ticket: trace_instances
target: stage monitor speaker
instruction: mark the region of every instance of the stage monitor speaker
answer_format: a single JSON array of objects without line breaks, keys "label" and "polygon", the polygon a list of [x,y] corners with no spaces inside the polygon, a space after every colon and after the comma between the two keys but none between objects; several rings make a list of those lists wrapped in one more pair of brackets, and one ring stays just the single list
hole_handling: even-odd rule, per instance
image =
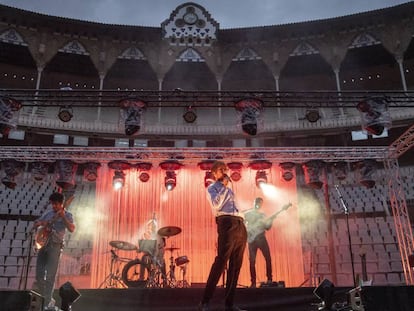
[{"label": "stage monitor speaker", "polygon": [[205,288],[206,284],[207,283],[202,283],[192,282],[191,284],[191,288]]},{"label": "stage monitor speaker", "polygon": [[0,297],[1,305],[0,309],[3,311],[43,311],[44,298],[38,293],[34,291],[19,291],[7,290],[5,291],[0,291]]}]

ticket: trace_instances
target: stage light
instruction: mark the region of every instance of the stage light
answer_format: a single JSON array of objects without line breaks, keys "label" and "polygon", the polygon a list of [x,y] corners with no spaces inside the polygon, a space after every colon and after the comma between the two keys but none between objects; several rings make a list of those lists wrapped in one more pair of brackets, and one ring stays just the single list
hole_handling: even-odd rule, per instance
[{"label": "stage light", "polygon": [[348,300],[352,311],[365,311],[364,304],[363,306],[362,292],[362,288],[359,286],[355,288],[350,290],[348,293]]},{"label": "stage light", "polygon": [[125,176],[124,171],[130,169],[132,165],[125,161],[115,160],[108,163],[108,167],[114,170],[114,174],[112,182],[114,190],[118,190],[120,189],[124,186],[125,182]]},{"label": "stage light", "polygon": [[115,190],[119,190],[120,189],[124,186],[125,180],[125,174],[121,171],[115,171],[114,174],[112,183]]},{"label": "stage light", "polygon": [[320,115],[318,110],[312,109],[310,109],[306,111],[305,117],[310,123],[314,123],[318,121],[320,119]]},{"label": "stage light", "polygon": [[150,175],[149,174],[145,172],[141,172],[139,175],[139,179],[141,182],[145,182],[144,183],[149,181],[150,177]]},{"label": "stage light", "polygon": [[8,135],[8,134],[12,128],[15,128],[17,123],[15,112],[21,109],[22,106],[21,103],[16,100],[6,96],[0,96],[0,133],[4,136]]},{"label": "stage light", "polygon": [[187,107],[185,113],[183,115],[184,120],[188,123],[194,123],[196,121],[197,117],[197,115],[194,108],[192,106],[188,106],[190,107]]},{"label": "stage light", "polygon": [[323,167],[324,169],[325,164],[323,161],[319,160],[312,160],[303,164],[302,166],[304,174],[305,182],[308,186],[315,189],[319,189],[322,187],[323,183],[324,182],[320,181],[320,177]]},{"label": "stage light", "polygon": [[291,162],[283,162],[285,163],[280,163],[279,165],[281,168],[281,177],[286,181],[291,181],[294,177],[294,173],[295,163]]},{"label": "stage light", "polygon": [[165,182],[165,187],[167,191],[171,191],[175,188],[176,184],[176,175],[174,171],[166,171]]},{"label": "stage light", "polygon": [[162,169],[166,171],[166,174],[164,184],[167,191],[170,191],[174,189],[176,185],[176,175],[175,171],[180,169],[182,165],[182,164],[175,160],[166,160],[168,161],[161,162],[159,165]]},{"label": "stage light", "polygon": [[210,185],[215,182],[215,179],[211,171],[206,171],[204,179],[204,184],[206,188]]},{"label": "stage light", "polygon": [[388,108],[388,102],[387,98],[383,97],[372,97],[366,99],[362,101],[357,104],[357,109],[361,112],[361,116],[362,128],[370,133],[374,135],[381,135],[386,127],[388,130],[391,126],[391,119],[390,114]]},{"label": "stage light", "polygon": [[124,99],[119,102],[123,116],[125,131],[126,135],[130,136],[136,133],[140,130],[141,126],[141,116],[144,111],[146,107],[146,103],[138,99]]},{"label": "stage light", "polygon": [[258,120],[257,120],[261,112],[263,106],[263,102],[259,99],[251,98],[243,99],[235,103],[235,109],[241,112],[241,122],[242,130],[247,134],[253,136],[257,134]]},{"label": "stage light", "polygon": [[342,161],[338,162],[336,162],[332,164],[332,167],[334,175],[337,180],[345,180],[347,176],[348,169],[348,165],[346,162]]},{"label": "stage light", "polygon": [[318,308],[318,311],[331,311],[332,303],[333,305],[334,284],[330,281],[328,279],[324,279],[317,288],[313,292],[315,296],[321,300],[321,303]]},{"label": "stage light", "polygon": [[58,118],[63,122],[68,122],[72,119],[73,115],[73,112],[71,107],[64,106],[66,107],[60,107],[58,114]]},{"label": "stage light", "polygon": [[227,164],[228,167],[232,172],[230,176],[231,180],[236,182],[240,180],[242,176],[241,175],[241,169],[243,168],[243,164],[240,162],[231,162]]},{"label": "stage light", "polygon": [[365,159],[367,160],[360,161],[355,164],[355,165],[357,169],[356,171],[357,177],[358,182],[367,188],[371,188],[374,187],[375,183],[375,174],[378,164],[375,160],[371,159]]},{"label": "stage light", "polygon": [[59,295],[61,298],[61,310],[63,311],[67,311],[71,310],[71,305],[79,299],[81,295],[79,291],[74,288],[70,282],[65,282],[59,289]]},{"label": "stage light", "polygon": [[256,185],[259,189],[263,184],[267,184],[267,175],[265,171],[257,171],[255,179]]},{"label": "stage light", "polygon": [[135,166],[140,173],[139,176],[139,180],[142,182],[148,182],[150,178],[150,175],[146,172],[149,171],[152,167],[152,163],[142,162],[141,163],[137,163]]},{"label": "stage light", "polygon": [[57,160],[55,164],[57,176],[56,181],[56,183],[60,188],[65,189],[69,189],[74,188],[76,183],[75,181],[75,177],[78,165],[74,162],[70,160]]},{"label": "stage light", "polygon": [[45,180],[48,175],[49,167],[50,167],[50,163],[44,162],[32,162],[34,163],[30,163],[30,167],[31,173],[32,176],[35,181],[41,181]]},{"label": "stage light", "polygon": [[24,163],[17,161],[13,159],[6,159],[1,162],[2,168],[5,172],[5,176],[2,178],[2,182],[6,187],[14,190],[17,184],[16,179],[23,171],[24,165]]},{"label": "stage light", "polygon": [[96,162],[88,162],[84,164],[84,170],[83,174],[86,181],[92,182],[96,181],[96,180],[98,176],[98,169],[100,168],[101,164]]}]

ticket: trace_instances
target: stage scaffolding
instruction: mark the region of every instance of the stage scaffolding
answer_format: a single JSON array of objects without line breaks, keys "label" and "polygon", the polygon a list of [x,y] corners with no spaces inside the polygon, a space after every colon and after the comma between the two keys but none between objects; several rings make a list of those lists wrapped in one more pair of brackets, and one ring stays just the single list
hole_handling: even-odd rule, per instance
[{"label": "stage scaffolding", "polygon": [[130,148],[86,147],[82,148],[74,147],[49,147],[17,146],[2,146],[0,153],[0,160],[11,159],[27,163],[37,161],[51,162],[64,159],[80,163],[93,162],[106,163],[116,160],[127,161],[132,164],[143,162],[159,163],[166,160],[175,160],[185,165],[194,166],[203,160],[220,159],[226,162],[239,161],[246,165],[252,161],[263,160],[279,163],[286,161],[300,163],[312,160],[321,160],[330,163],[342,161],[353,162],[369,159],[373,159],[383,163],[386,176],[389,176],[388,185],[390,199],[406,283],[408,285],[414,285],[413,272],[409,264],[409,256],[414,252],[412,230],[399,171],[398,158],[412,143],[411,135],[404,134],[397,142],[389,147],[385,146],[375,147],[320,147],[234,148]]}]

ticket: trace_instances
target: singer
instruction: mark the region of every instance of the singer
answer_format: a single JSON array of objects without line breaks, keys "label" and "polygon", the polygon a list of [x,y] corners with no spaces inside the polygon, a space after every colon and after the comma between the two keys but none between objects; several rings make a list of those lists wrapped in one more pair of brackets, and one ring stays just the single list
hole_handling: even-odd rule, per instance
[{"label": "singer", "polygon": [[74,232],[75,228],[72,214],[64,209],[72,202],[73,196],[64,203],[64,196],[60,193],[55,192],[50,195],[49,200],[53,210],[46,211],[34,224],[34,229],[37,230],[35,239],[39,247],[36,265],[36,280],[33,285],[33,289],[41,294],[44,298],[44,302],[45,310],[55,310],[54,303],[52,296],[59,261],[64,242],[65,231]]},{"label": "singer", "polygon": [[228,186],[230,179],[226,174],[228,169],[225,163],[217,160],[213,165],[211,171],[215,180],[207,189],[207,196],[217,223],[218,240],[217,247],[217,255],[211,267],[207,282],[201,302],[199,306],[199,310],[204,311],[209,311],[209,302],[212,297],[218,282],[226,266],[229,261],[225,291],[225,300],[224,302],[226,311],[244,311],[234,305],[234,297],[247,240],[247,234],[245,225],[243,215],[236,206],[234,193]]}]

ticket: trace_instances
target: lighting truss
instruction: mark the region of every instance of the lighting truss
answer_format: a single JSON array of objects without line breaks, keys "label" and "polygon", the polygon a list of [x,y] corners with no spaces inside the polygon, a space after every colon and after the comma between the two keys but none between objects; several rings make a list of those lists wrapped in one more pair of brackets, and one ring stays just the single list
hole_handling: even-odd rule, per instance
[{"label": "lighting truss", "polygon": [[167,91],[145,90],[129,91],[107,90],[73,90],[69,92],[61,90],[0,89],[0,94],[13,98],[18,101],[24,106],[31,106],[54,107],[58,106],[75,107],[90,107],[94,108],[98,105],[102,107],[118,107],[119,100],[123,98],[136,97],[145,102],[148,107],[179,107],[186,108],[190,106],[194,108],[201,107],[205,108],[222,107],[234,108],[234,103],[243,98],[251,98],[261,100],[264,108],[268,107],[289,108],[309,108],[314,109],[326,107],[355,108],[358,103],[371,96],[384,97],[389,101],[388,108],[414,107],[414,91],[323,91],[301,92],[254,91]]}]

